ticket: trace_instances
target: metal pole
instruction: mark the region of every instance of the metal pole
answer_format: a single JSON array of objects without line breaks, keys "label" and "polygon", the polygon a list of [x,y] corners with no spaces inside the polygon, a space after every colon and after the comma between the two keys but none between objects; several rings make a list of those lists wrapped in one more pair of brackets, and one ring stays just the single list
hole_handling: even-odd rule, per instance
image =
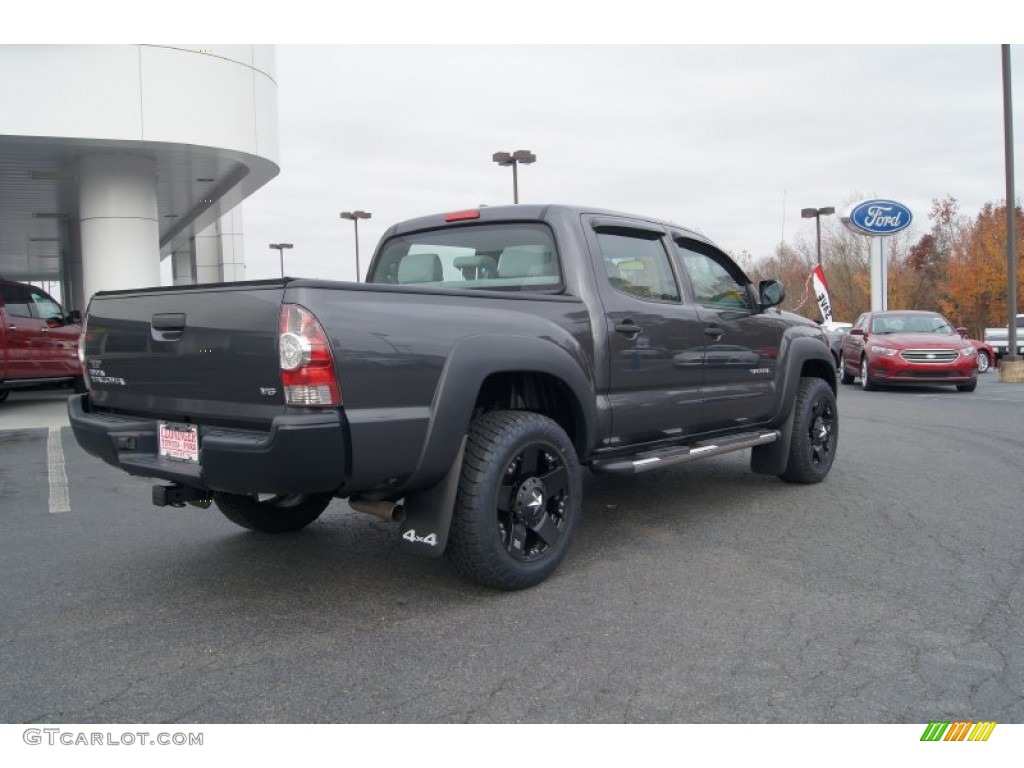
[{"label": "metal pole", "polygon": [[359,252],[358,220],[358,218],[354,218],[355,248],[356,272],[356,281],[358,284],[361,280],[361,272]]},{"label": "metal pole", "polygon": [[281,277],[284,278],[283,250],[292,248],[292,244],[285,243],[275,244],[272,243],[268,245],[272,249],[276,249],[279,253]]},{"label": "metal pole", "polygon": [[517,172],[518,162],[515,160],[512,161],[513,175],[514,197],[514,204],[518,204],[518,189]]},{"label": "metal pole", "polygon": [[1006,359],[1016,361],[1021,359],[1017,352],[1018,346],[1016,317],[1017,307],[1016,209],[1014,175],[1014,164],[1010,46],[1005,44],[1001,45],[1003,90],[1006,191],[1008,287],[1008,347]]},{"label": "metal pole", "polygon": [[817,247],[817,264],[819,267],[822,265],[821,254],[821,245],[820,222],[820,213],[818,213],[815,218],[816,218]]}]

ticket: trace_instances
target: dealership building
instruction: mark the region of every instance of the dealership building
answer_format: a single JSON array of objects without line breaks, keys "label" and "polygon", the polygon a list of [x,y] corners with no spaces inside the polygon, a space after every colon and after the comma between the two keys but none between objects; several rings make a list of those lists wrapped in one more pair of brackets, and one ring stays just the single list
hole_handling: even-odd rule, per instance
[{"label": "dealership building", "polygon": [[95,291],[160,285],[162,260],[170,259],[174,284],[245,279],[241,202],[278,174],[278,114],[273,45],[0,45],[0,277],[22,281],[59,283],[67,309],[82,309]]}]

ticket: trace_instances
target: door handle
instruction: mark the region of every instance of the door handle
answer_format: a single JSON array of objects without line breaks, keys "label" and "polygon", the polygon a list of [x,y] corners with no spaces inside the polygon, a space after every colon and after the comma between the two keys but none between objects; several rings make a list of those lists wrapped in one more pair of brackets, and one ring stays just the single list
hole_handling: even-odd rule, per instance
[{"label": "door handle", "polygon": [[161,342],[170,342],[179,341],[182,337],[186,322],[186,313],[161,313],[152,315],[151,324],[151,335],[154,341]]},{"label": "door handle", "polygon": [[634,336],[638,334],[642,331],[642,327],[634,323],[629,319],[625,320],[615,324],[614,330],[628,336]]},{"label": "door handle", "polygon": [[186,313],[161,313],[152,315],[151,322],[153,329],[163,331],[182,331],[186,323]]},{"label": "door handle", "polygon": [[706,326],[704,329],[704,333],[712,338],[717,341],[719,339],[724,335],[724,330],[717,326]]}]

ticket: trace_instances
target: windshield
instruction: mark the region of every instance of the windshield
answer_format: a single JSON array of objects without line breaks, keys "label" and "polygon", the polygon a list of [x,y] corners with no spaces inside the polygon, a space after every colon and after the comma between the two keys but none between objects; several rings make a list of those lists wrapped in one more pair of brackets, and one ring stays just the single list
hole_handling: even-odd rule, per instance
[{"label": "windshield", "polygon": [[929,333],[947,335],[957,334],[955,330],[940,314],[908,314],[888,314],[876,316],[872,322],[871,332],[877,334],[902,333]]},{"label": "windshield", "polygon": [[397,236],[384,243],[369,279],[370,283],[379,283],[447,288],[513,291],[556,292],[562,289],[561,273],[553,238],[549,229],[543,224],[512,223],[464,226],[425,231]]}]

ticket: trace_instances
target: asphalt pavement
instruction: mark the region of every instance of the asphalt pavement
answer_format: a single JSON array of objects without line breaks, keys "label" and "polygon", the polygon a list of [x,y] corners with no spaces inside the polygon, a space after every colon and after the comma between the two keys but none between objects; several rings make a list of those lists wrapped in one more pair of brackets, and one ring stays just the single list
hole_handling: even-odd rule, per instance
[{"label": "asphalt pavement", "polygon": [[974,394],[939,388],[869,392],[841,386],[839,455],[830,477],[818,486],[796,486],[749,473],[746,451],[632,477],[586,476],[583,525],[567,559],[551,580],[524,592],[502,593],[467,585],[446,564],[400,553],[393,528],[336,500],[318,522],[293,535],[269,536],[241,530],[214,510],[152,507],[149,481],[131,477],[81,452],[65,423],[63,393],[14,393],[0,408],[0,551],[5,587],[0,598],[0,723],[437,723],[441,722],[530,723],[927,723],[938,719],[1024,723],[1024,522],[1020,468],[1024,444],[1024,385],[1003,384],[987,373]]}]

